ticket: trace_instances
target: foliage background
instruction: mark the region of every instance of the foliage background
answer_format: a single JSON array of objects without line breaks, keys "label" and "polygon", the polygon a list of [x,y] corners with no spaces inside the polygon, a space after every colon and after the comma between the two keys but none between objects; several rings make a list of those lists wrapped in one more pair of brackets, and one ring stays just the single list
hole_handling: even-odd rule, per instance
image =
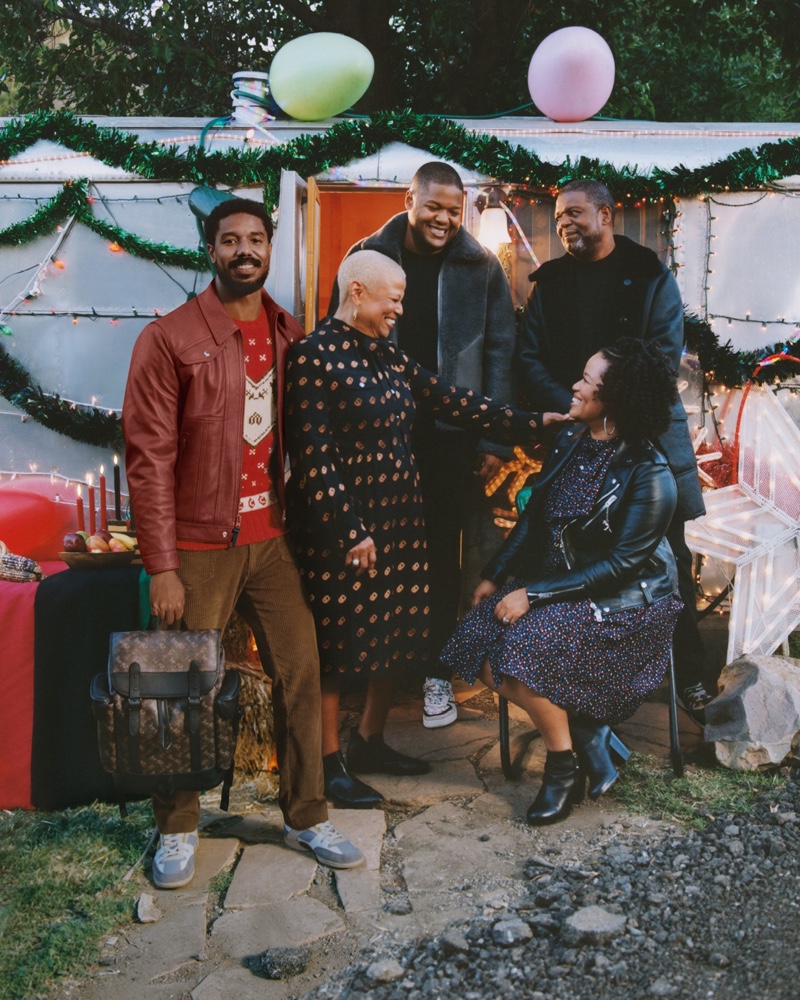
[{"label": "foliage background", "polygon": [[356,110],[364,112],[401,107],[424,113],[475,115],[499,113],[529,103],[526,67],[537,44],[554,29],[575,23],[596,29],[610,44],[617,63],[617,83],[605,116],[678,121],[800,121],[800,0],[669,0],[647,5],[638,0],[381,0],[288,0],[254,3],[250,0],[31,0],[0,0],[0,111],[7,114],[62,107],[84,114],[191,116],[217,115],[230,107],[231,73],[239,69],[268,70],[275,48],[309,31],[338,31],[361,40],[377,61],[374,81]]}]

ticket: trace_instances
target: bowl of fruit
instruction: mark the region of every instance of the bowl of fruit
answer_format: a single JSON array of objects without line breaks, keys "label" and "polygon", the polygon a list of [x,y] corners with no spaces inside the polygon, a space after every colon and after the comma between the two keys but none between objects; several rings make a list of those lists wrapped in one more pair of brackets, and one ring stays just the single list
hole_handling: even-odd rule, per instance
[{"label": "bowl of fruit", "polygon": [[64,551],[60,552],[60,557],[71,569],[86,570],[97,570],[127,565],[140,560],[135,537],[121,532],[98,529],[93,536],[84,531],[71,532],[65,535],[63,541]]}]

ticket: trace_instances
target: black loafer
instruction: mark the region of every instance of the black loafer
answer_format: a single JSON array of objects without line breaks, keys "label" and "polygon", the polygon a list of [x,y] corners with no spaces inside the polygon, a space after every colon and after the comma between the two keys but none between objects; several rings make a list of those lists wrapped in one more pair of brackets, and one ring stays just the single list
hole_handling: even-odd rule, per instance
[{"label": "black loafer", "polygon": [[362,809],[375,808],[381,805],[384,800],[380,793],[350,773],[347,768],[343,754],[339,751],[323,756],[324,792],[327,800],[342,808]]},{"label": "black loafer", "polygon": [[428,762],[405,755],[388,746],[384,741],[382,734],[376,734],[365,740],[354,729],[349,743],[347,753],[347,765],[350,770],[361,773],[379,773],[400,776],[421,775],[430,772],[431,766]]}]

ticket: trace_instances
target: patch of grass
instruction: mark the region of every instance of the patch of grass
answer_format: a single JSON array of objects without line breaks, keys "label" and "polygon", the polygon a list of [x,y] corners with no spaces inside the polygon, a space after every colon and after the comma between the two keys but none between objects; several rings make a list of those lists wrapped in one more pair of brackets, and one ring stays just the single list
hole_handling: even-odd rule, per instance
[{"label": "patch of grass", "polygon": [[60,977],[84,971],[98,956],[97,942],[103,935],[133,918],[133,900],[140,888],[135,881],[123,882],[123,877],[145,847],[153,820],[149,803],[129,805],[129,819],[122,821],[115,806],[98,805],[55,813],[15,812],[0,814],[0,995],[7,1000],[32,1000],[46,996]]},{"label": "patch of grass", "polygon": [[749,813],[756,798],[762,793],[781,789],[787,778],[780,772],[738,772],[719,767],[707,767],[691,764],[687,766],[683,777],[675,778],[669,765],[655,762],[650,756],[635,753],[626,764],[620,780],[614,787],[612,794],[616,802],[632,812],[680,821],[696,828],[702,828],[713,816]]},{"label": "patch of grass", "polygon": [[789,644],[789,655],[795,658],[800,658],[800,631],[796,631],[791,633],[788,640]]},{"label": "patch of grass", "polygon": [[210,879],[209,884],[209,891],[217,896],[223,901],[232,881],[236,867],[233,863],[229,867],[219,872]]}]

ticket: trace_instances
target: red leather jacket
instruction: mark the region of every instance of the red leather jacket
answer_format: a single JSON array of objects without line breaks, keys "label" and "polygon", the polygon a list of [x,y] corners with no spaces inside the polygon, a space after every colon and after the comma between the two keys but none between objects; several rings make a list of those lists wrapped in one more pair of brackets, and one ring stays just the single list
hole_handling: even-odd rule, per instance
[{"label": "red leather jacket", "polygon": [[[212,283],[203,293],[145,327],[134,345],[123,405],[122,425],[126,444],[126,472],[135,516],[137,536],[146,571],[151,574],[179,568],[177,540],[216,544],[234,544],[240,494],[245,396],[245,370],[241,331],[226,312]],[[278,427],[270,472],[282,507],[284,496],[285,440],[283,410],[286,353],[290,345],[305,335],[294,318],[262,291],[262,296],[276,347],[276,396]]]}]

